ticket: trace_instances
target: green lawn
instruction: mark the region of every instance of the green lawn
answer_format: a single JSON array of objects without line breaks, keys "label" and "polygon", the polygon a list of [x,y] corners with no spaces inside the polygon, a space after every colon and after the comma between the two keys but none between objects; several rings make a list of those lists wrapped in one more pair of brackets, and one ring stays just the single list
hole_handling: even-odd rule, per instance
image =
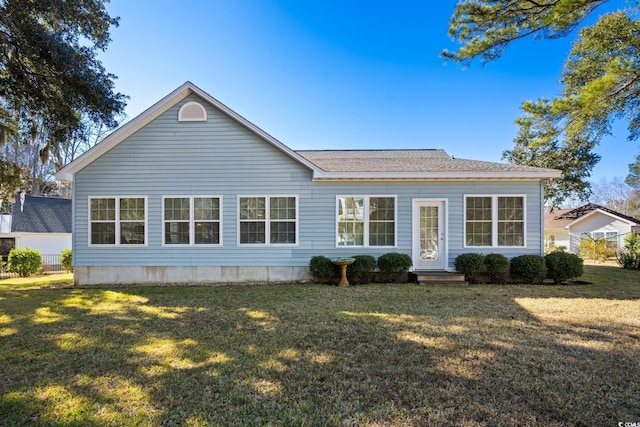
[{"label": "green lawn", "polygon": [[0,283],[0,426],[46,425],[75,426],[132,425],[271,425],[322,426],[329,425],[614,426],[621,422],[640,422],[640,273],[614,267],[588,266],[582,279],[594,284],[575,286],[476,285],[462,288],[394,284],[341,287],[301,285],[190,287],[139,287],[104,289],[35,289]]}]

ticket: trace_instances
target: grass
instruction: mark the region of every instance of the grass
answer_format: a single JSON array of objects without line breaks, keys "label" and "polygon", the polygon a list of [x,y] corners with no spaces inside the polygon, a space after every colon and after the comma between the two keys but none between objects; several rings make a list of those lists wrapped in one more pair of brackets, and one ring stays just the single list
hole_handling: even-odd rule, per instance
[{"label": "grass", "polygon": [[60,274],[51,274],[23,277],[0,279],[0,290],[20,290],[39,289],[47,287],[53,287],[61,285],[69,285],[73,283],[73,273],[62,273]]},{"label": "grass", "polygon": [[588,426],[640,421],[640,273],[607,266],[586,266],[582,279],[594,284],[577,286],[476,285],[464,288],[419,286],[403,284],[338,287],[306,285],[191,287],[140,287],[105,289],[24,289],[0,283],[0,426],[44,425],[76,426],[129,425],[149,426],[168,425],[287,425],[306,426],[343,425]]}]

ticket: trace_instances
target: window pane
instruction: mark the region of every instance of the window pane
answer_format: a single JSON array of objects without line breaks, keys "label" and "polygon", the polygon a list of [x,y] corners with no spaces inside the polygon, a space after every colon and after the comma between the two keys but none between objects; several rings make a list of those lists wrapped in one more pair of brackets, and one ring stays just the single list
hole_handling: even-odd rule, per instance
[{"label": "window pane", "polygon": [[467,197],[466,218],[467,220],[476,221],[491,221],[491,197]]},{"label": "window pane", "polygon": [[364,221],[364,198],[343,197],[338,199],[338,206],[339,210],[338,214],[339,218],[339,221]]},{"label": "window pane", "polygon": [[103,198],[97,199],[93,198],[95,199],[91,199],[90,208],[90,216],[92,221],[115,221],[115,198]]},{"label": "window pane", "polygon": [[395,219],[395,207],[394,198],[390,197],[371,197],[369,202],[370,210],[370,220],[376,221],[377,220],[389,220],[391,221]]},{"label": "window pane", "polygon": [[466,222],[466,246],[491,246],[492,242],[491,229],[491,222]]},{"label": "window pane", "polygon": [[273,244],[295,244],[296,242],[295,236],[296,236],[295,222],[270,222],[270,242]]},{"label": "window pane", "polygon": [[144,244],[144,222],[125,222],[120,224],[121,235],[120,238],[120,244]]},{"label": "window pane", "polygon": [[373,222],[369,224],[369,246],[393,246],[395,243],[395,229],[394,222]]},{"label": "window pane", "polygon": [[144,202],[144,198],[120,198],[120,220],[123,221],[135,220],[140,221],[140,220],[144,221],[144,209],[145,211]]},{"label": "window pane", "polygon": [[195,244],[219,244],[219,222],[195,222]]},{"label": "window pane", "polygon": [[115,244],[115,223],[101,223],[91,222],[91,244]]},{"label": "window pane", "polygon": [[264,244],[266,232],[265,231],[265,222],[240,222],[240,244]]},{"label": "window pane", "polygon": [[215,220],[219,220],[220,216],[219,199],[217,198],[194,198],[194,220],[197,221]]},{"label": "window pane", "polygon": [[266,212],[265,205],[265,197],[254,197],[248,198],[240,198],[240,211],[239,215],[240,219],[265,219]]},{"label": "window pane", "polygon": [[165,222],[165,244],[189,244],[189,222]]},{"label": "window pane", "polygon": [[498,225],[498,246],[523,246],[524,242],[523,235],[523,222],[500,222]]},{"label": "window pane", "polygon": [[295,197],[271,197],[270,200],[270,220],[279,219],[287,219],[292,220],[296,219],[296,210]]},{"label": "window pane", "polygon": [[363,232],[364,228],[364,223],[360,222],[340,222],[338,225],[338,246],[360,246],[364,245],[364,236]]},{"label": "window pane", "polygon": [[523,198],[521,197],[498,197],[498,220],[506,220],[521,221],[524,219]]},{"label": "window pane", "polygon": [[189,221],[189,198],[164,198],[164,216],[165,220],[170,221]]}]

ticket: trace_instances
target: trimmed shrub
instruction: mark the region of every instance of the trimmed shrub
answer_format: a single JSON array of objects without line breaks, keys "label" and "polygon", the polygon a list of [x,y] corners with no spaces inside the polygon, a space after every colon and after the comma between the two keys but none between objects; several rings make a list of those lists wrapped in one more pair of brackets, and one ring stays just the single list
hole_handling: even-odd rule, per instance
[{"label": "trimmed shrub", "polygon": [[580,277],[583,273],[583,260],[575,254],[560,252],[552,252],[544,257],[547,269],[547,278],[553,279],[556,284],[573,278]]},{"label": "trimmed shrub", "polygon": [[490,275],[492,283],[501,284],[506,283],[510,268],[510,264],[508,259],[504,255],[500,254],[493,253],[485,256],[484,261],[486,269],[486,272]]},{"label": "trimmed shrub", "polygon": [[357,255],[352,257],[356,260],[351,264],[347,266],[347,275],[349,282],[354,283],[363,283],[361,284],[369,283],[374,279],[374,271],[376,267],[376,261],[374,257],[369,255]]},{"label": "trimmed shrub", "polygon": [[617,260],[622,267],[626,269],[636,270],[640,270],[640,234],[632,233],[625,236],[625,247],[623,251],[617,256]]},{"label": "trimmed shrub", "polygon": [[403,279],[403,278],[412,266],[413,262],[410,256],[406,254],[393,252],[379,256],[377,264],[382,276],[383,280],[391,282],[395,282]]},{"label": "trimmed shrub", "polygon": [[466,253],[460,255],[456,258],[454,263],[456,271],[465,275],[465,280],[471,283],[477,283],[479,274],[484,272],[486,268],[484,260],[485,260],[485,256],[477,253]]},{"label": "trimmed shrub", "polygon": [[27,277],[41,270],[42,266],[42,257],[40,252],[29,248],[23,249],[12,249],[8,255],[7,271],[16,273],[21,277]]},{"label": "trimmed shrub", "polygon": [[63,269],[68,272],[72,272],[73,270],[72,259],[72,249],[66,249],[61,252],[61,253],[58,260]]},{"label": "trimmed shrub", "polygon": [[544,257],[537,255],[521,255],[511,259],[511,267],[510,269],[511,273],[525,278],[530,283],[542,283],[547,273],[547,269],[545,259]]},{"label": "trimmed shrub", "polygon": [[336,267],[328,257],[322,256],[313,256],[310,261],[309,268],[310,273],[314,278],[316,280],[322,283],[330,283],[336,281]]}]

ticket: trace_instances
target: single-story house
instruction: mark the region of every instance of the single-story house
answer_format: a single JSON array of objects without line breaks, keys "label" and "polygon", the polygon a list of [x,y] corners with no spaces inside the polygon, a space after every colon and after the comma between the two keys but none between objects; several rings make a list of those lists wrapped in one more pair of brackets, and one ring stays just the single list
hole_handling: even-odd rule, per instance
[{"label": "single-story house", "polygon": [[455,257],[465,252],[501,253],[507,256],[543,253],[543,181],[560,176],[560,171],[515,165],[453,158],[441,149],[398,150],[316,150],[294,151],[188,81],[56,173],[59,180],[73,181],[73,247],[75,284],[288,281],[306,279],[311,256],[343,257],[364,254],[377,256],[394,251],[411,255],[415,270],[453,271]]},{"label": "single-story house", "polygon": [[598,204],[590,203],[579,207],[571,209],[562,209],[545,212],[544,221],[545,244],[548,249],[552,249],[561,247],[571,253],[578,254],[581,241],[586,238],[593,240],[604,239],[616,247],[624,247],[624,237],[631,232],[640,232],[640,220],[623,214]]},{"label": "single-story house", "polygon": [[20,249],[29,248],[40,251],[44,255],[58,256],[64,249],[72,248],[72,201],[69,199],[33,196],[20,193],[15,199],[12,205],[10,214],[0,214],[0,255],[6,256],[12,248]]}]

